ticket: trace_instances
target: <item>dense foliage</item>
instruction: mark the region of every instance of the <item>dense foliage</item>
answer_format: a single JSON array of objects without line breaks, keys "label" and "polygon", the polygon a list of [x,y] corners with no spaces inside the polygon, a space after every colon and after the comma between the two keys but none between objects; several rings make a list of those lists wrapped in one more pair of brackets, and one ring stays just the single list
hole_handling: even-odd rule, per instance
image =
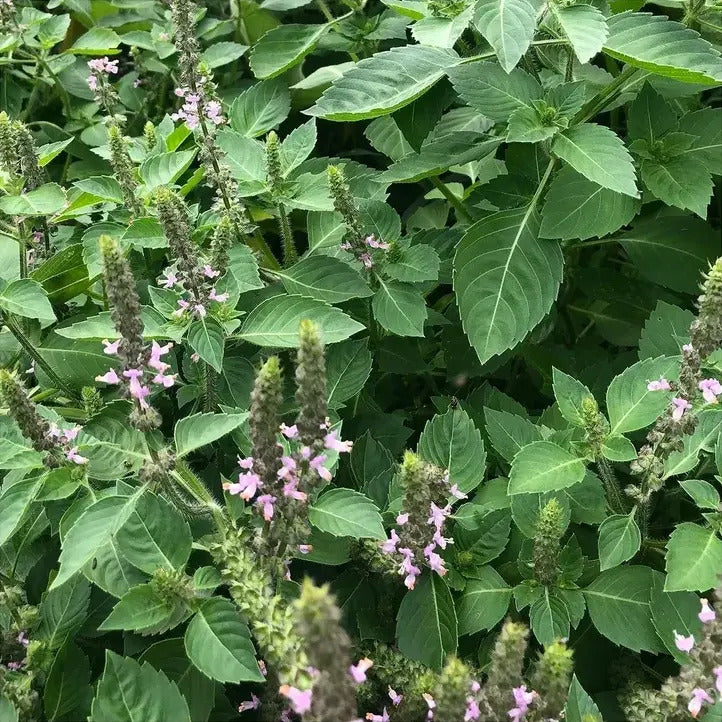
[{"label": "dense foliage", "polygon": [[699,0],[547,0],[236,0],[196,4],[190,0],[0,0],[0,470],[0,722],[202,722],[232,720],[331,722],[550,722],[722,721],[722,409],[722,264],[720,242],[722,203],[722,6]]}]

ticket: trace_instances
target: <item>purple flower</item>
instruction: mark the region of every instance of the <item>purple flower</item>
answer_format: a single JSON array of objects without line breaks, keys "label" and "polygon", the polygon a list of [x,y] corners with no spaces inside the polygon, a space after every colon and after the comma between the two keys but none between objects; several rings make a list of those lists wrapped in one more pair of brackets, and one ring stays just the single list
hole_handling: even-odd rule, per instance
[{"label": "purple flower", "polygon": [[323,465],[326,460],[326,456],[322,454],[310,460],[309,464],[310,468],[314,469],[321,479],[329,483],[332,479],[331,472]]},{"label": "purple flower", "polygon": [[309,544],[299,544],[299,552],[304,555],[309,553],[313,551],[313,546]]},{"label": "purple flower", "polygon": [[697,717],[701,711],[703,702],[707,702],[711,705],[714,701],[704,689],[698,687],[692,690],[692,697],[688,705],[688,709],[693,718]]},{"label": "purple flower", "polygon": [[515,722],[518,722],[526,713],[530,704],[531,704],[536,696],[536,692],[527,692],[525,684],[521,686],[513,689],[512,691],[516,707],[512,708],[508,713],[509,717]]},{"label": "purple flower", "polygon": [[193,306],[193,310],[195,311],[199,318],[205,318],[206,314],[207,313],[204,305],[200,303],[198,303]]},{"label": "purple flower", "polygon": [[205,277],[211,278],[215,278],[219,276],[220,272],[213,269],[209,264],[205,264],[203,268],[203,273]]},{"label": "purple flower", "polygon": [[276,501],[276,497],[269,494],[265,494],[258,497],[256,501],[257,506],[262,510],[265,521],[270,522],[274,514],[274,504]]},{"label": "purple flower", "polygon": [[92,91],[96,91],[98,87],[98,79],[95,75],[91,74],[87,79],[87,83],[89,87]]},{"label": "purple flower", "polygon": [[67,459],[79,465],[83,465],[88,463],[89,459],[78,454],[78,447],[73,447],[67,451],[66,456]]},{"label": "purple flower", "polygon": [[95,380],[99,382],[103,382],[109,384],[119,384],[121,380],[114,369],[111,369],[103,375],[96,376]]},{"label": "purple flower", "polygon": [[388,714],[387,709],[384,707],[382,714],[378,715],[370,712],[366,714],[366,720],[370,722],[389,722],[390,718]]},{"label": "purple flower", "polygon": [[114,355],[118,353],[118,349],[121,338],[111,343],[107,339],[103,339],[101,343],[103,344],[104,348],[104,354],[110,355]]},{"label": "purple flower", "polygon": [[409,518],[409,514],[407,513],[401,513],[397,515],[396,520],[397,525],[402,526],[408,523]]},{"label": "purple flower", "polygon": [[387,554],[391,554],[395,552],[398,543],[400,539],[396,531],[392,529],[390,538],[383,542],[380,547],[383,552]]},{"label": "purple flower", "polygon": [[179,299],[176,304],[180,307],[172,313],[172,317],[181,317],[184,313],[190,306],[189,302],[183,299]]},{"label": "purple flower", "polygon": [[24,662],[20,661],[22,662],[8,662],[7,666],[9,670],[13,671],[17,671],[21,669],[24,665]]},{"label": "purple flower", "polygon": [[647,385],[647,389],[650,391],[671,390],[671,387],[668,381],[664,377],[660,377],[659,380],[650,381]]},{"label": "purple flower", "polygon": [[282,479],[293,478],[295,471],[297,467],[295,459],[291,456],[283,455],[281,458],[282,468],[277,471],[277,476]]},{"label": "purple flower", "polygon": [[178,277],[172,272],[167,270],[165,273],[165,277],[161,279],[160,284],[162,288],[170,289],[178,283]]},{"label": "purple flower", "polygon": [[435,526],[437,531],[439,532],[451,510],[447,507],[443,509],[439,507],[434,503],[432,501],[430,508],[430,516],[428,519],[427,523]]},{"label": "purple flower", "polygon": [[687,343],[682,346],[682,350],[685,352],[691,353],[693,351],[693,347],[691,343]]},{"label": "purple flower", "polygon": [[698,386],[699,390],[703,392],[703,397],[707,403],[717,403],[717,396],[722,394],[722,386],[717,379],[709,378],[710,379],[705,379],[699,382]]},{"label": "purple flower", "polygon": [[466,499],[467,495],[459,490],[457,484],[455,484],[450,487],[449,492],[453,498],[459,500]]},{"label": "purple flower", "polygon": [[421,572],[420,568],[413,563],[413,552],[407,548],[401,548],[398,550],[404,558],[400,567],[400,571],[402,574],[406,574],[404,581],[405,586],[410,590],[414,589],[417,577],[420,576]]},{"label": "purple flower", "polygon": [[366,681],[366,671],[373,666],[373,661],[367,657],[362,659],[355,665],[351,665],[349,669],[349,673],[356,684],[360,684]]},{"label": "purple flower", "polygon": [[673,630],[675,645],[680,651],[686,652],[690,652],[694,646],[695,642],[693,634],[687,637],[681,635],[675,630]]},{"label": "purple flower", "polygon": [[18,635],[17,638],[17,642],[22,645],[22,646],[27,648],[29,644],[29,639],[25,631],[21,631]]},{"label": "purple flower", "polygon": [[152,382],[158,385],[162,385],[164,388],[168,388],[172,387],[175,383],[175,374],[166,375],[159,373],[153,377]]},{"label": "purple flower", "polygon": [[287,438],[290,439],[296,438],[298,435],[298,429],[296,424],[288,427],[285,423],[281,423],[280,428],[281,433]]},{"label": "purple flower", "polygon": [[467,708],[465,712],[464,718],[464,722],[470,722],[478,720],[480,717],[480,710],[477,702],[474,698],[470,697],[467,700]]},{"label": "purple flower", "polygon": [[444,562],[440,555],[434,551],[436,545],[432,543],[428,545],[424,550],[424,555],[426,558],[430,569],[441,576],[445,575],[447,571],[444,565]]},{"label": "purple flower", "polygon": [[229,293],[225,292],[217,295],[215,287],[209,292],[209,299],[219,302],[226,302],[229,298]]},{"label": "purple flower", "polygon": [[312,689],[302,690],[285,684],[280,686],[279,693],[288,698],[295,712],[301,715],[310,710],[312,698]]},{"label": "purple flower", "polygon": [[284,496],[300,501],[305,502],[307,498],[307,494],[298,490],[297,487],[299,481],[295,478],[288,481],[284,484],[283,491]]},{"label": "purple flower", "polygon": [[681,420],[682,417],[686,410],[690,409],[692,405],[685,399],[680,397],[676,397],[672,399],[672,402],[675,407],[672,413],[673,420],[677,421]]},{"label": "purple flower", "polygon": [[337,432],[333,431],[324,437],[324,444],[325,448],[339,452],[351,452],[354,443],[350,441],[341,441],[338,437]]},{"label": "purple flower", "polygon": [[170,365],[160,360],[162,356],[168,354],[173,345],[171,342],[161,347],[156,341],[152,341],[151,355],[147,365],[163,374],[170,366]]},{"label": "purple flower", "polygon": [[207,103],[204,109],[207,118],[211,120],[214,124],[218,125],[223,123],[222,110],[222,106],[218,101],[212,100]]},{"label": "purple flower", "polygon": [[368,270],[374,267],[374,263],[372,258],[370,254],[366,252],[360,254],[359,259]]},{"label": "purple flower", "polygon": [[718,692],[722,695],[722,666],[717,666],[713,669],[713,673],[715,676],[715,686]]},{"label": "purple flower", "polygon": [[368,247],[376,249],[387,250],[391,247],[387,242],[377,241],[373,233],[364,239],[364,242]]},{"label": "purple flower", "polygon": [[403,695],[399,694],[390,686],[388,686],[388,695],[391,701],[394,706],[398,706],[403,699]]},{"label": "purple flower", "polygon": [[240,704],[238,708],[238,712],[242,713],[246,711],[255,710],[261,705],[260,700],[255,694],[251,694],[251,701],[245,701]]},{"label": "purple flower", "polygon": [[139,380],[143,376],[143,371],[138,369],[128,369],[123,372],[124,377],[129,378],[129,384],[128,388],[131,396],[137,399],[141,407],[145,409],[149,408],[146,398],[150,393],[149,387],[141,384]]},{"label": "purple flower", "polygon": [[241,468],[248,470],[253,468],[254,463],[254,459],[252,457],[242,458],[238,457],[238,463]]},{"label": "purple flower", "polygon": [[243,500],[248,501],[254,497],[259,489],[263,486],[260,477],[256,474],[250,471],[239,475],[239,479],[237,483],[224,483],[222,487],[232,495],[240,495]]},{"label": "purple flower", "polygon": [[716,618],[716,614],[713,608],[709,604],[708,600],[705,598],[700,599],[701,606],[701,610],[698,615],[701,622],[706,623],[713,622]]}]

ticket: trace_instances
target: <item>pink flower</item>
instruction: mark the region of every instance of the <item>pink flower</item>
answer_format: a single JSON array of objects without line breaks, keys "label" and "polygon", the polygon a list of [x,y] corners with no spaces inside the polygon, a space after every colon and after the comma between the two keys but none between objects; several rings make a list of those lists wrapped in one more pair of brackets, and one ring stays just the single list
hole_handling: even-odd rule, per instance
[{"label": "pink flower", "polygon": [[450,487],[449,492],[451,496],[458,500],[466,499],[467,495],[459,490],[457,484],[455,484]]},{"label": "pink flower", "polygon": [[439,507],[434,503],[432,501],[430,508],[430,516],[427,521],[428,524],[433,524],[439,532],[450,512],[448,507],[443,509]]},{"label": "pink flower", "polygon": [[716,618],[716,614],[713,608],[709,604],[708,600],[705,598],[700,599],[701,606],[701,610],[698,615],[698,618],[704,623],[708,623],[714,621]]},{"label": "pink flower", "polygon": [[229,293],[225,293],[217,294],[214,287],[209,294],[209,299],[216,301],[221,303],[227,301],[229,298]]},{"label": "pink flower", "polygon": [[249,457],[242,459],[239,456],[238,463],[241,468],[248,470],[253,468],[254,460],[252,457]]},{"label": "pink flower", "polygon": [[673,630],[675,645],[680,651],[687,652],[691,651],[695,643],[694,636],[685,637],[682,635],[678,634],[676,630]]},{"label": "pink flower", "polygon": [[248,501],[254,497],[259,489],[263,486],[259,475],[252,472],[247,472],[239,475],[239,479],[237,483],[224,483],[222,487],[232,495],[240,495],[243,500]]},{"label": "pink flower", "polygon": [[296,462],[293,457],[285,455],[281,457],[282,468],[277,471],[277,476],[282,479],[292,478],[297,467]]},{"label": "pink flower", "polygon": [[105,348],[104,349],[104,354],[110,355],[114,355],[118,353],[118,349],[121,339],[119,339],[111,343],[106,338],[101,342]]},{"label": "pink flower", "polygon": [[465,712],[464,718],[464,722],[470,722],[478,720],[480,717],[480,710],[478,704],[472,697],[467,699],[467,708]]},{"label": "pink flower", "polygon": [[204,318],[206,315],[206,310],[204,305],[200,303],[193,305],[193,309],[199,317],[200,318]]},{"label": "pink flower", "polygon": [[280,694],[288,698],[295,712],[302,715],[310,710],[312,698],[312,690],[310,689],[303,691],[285,684],[278,689]]},{"label": "pink flower", "polygon": [[175,374],[166,375],[159,373],[153,377],[152,382],[158,385],[162,385],[164,388],[168,388],[172,387],[175,383]]},{"label": "pink flower", "polygon": [[103,375],[96,376],[95,379],[96,381],[103,382],[109,384],[120,384],[120,379],[114,369],[111,369]]},{"label": "pink flower", "polygon": [[682,350],[685,352],[691,353],[693,351],[693,347],[691,343],[687,343],[682,346]]},{"label": "pink flower", "polygon": [[170,366],[170,365],[160,360],[162,356],[166,355],[169,352],[173,345],[171,342],[161,347],[156,341],[152,341],[151,354],[148,364],[150,367],[162,373],[166,371]]},{"label": "pink flower", "polygon": [[96,91],[98,87],[98,79],[95,75],[91,74],[87,79],[87,83],[89,87],[92,91]]},{"label": "pink flower", "polygon": [[123,372],[124,377],[129,378],[129,384],[128,388],[131,396],[137,399],[141,407],[145,409],[149,408],[149,405],[145,399],[150,393],[150,389],[146,386],[141,384],[139,380],[143,375],[143,371],[138,369],[128,369]]},{"label": "pink flower", "polygon": [[536,692],[527,692],[525,684],[512,690],[516,706],[508,712],[509,717],[516,722],[523,717],[526,713],[530,704],[532,703],[536,696]]},{"label": "pink flower", "polygon": [[448,544],[454,543],[452,539],[446,538],[441,535],[440,531],[437,530],[434,534],[432,539],[434,543],[442,549],[446,549]]},{"label": "pink flower", "polygon": [[274,514],[274,504],[276,500],[276,497],[269,494],[265,494],[258,497],[256,501],[257,506],[262,510],[265,521],[270,522]]},{"label": "pink flower", "polygon": [[183,299],[180,299],[176,302],[179,307],[176,311],[175,310],[172,314],[173,317],[181,317],[184,313],[190,306],[189,302],[188,302]]},{"label": "pink flower", "polygon": [[366,671],[373,666],[373,661],[368,658],[363,658],[355,665],[350,665],[349,672],[355,683],[360,684],[366,681]]},{"label": "pink flower", "polygon": [[245,701],[240,704],[238,708],[238,712],[242,713],[246,711],[255,710],[260,706],[260,700],[255,694],[251,694],[251,701]]},{"label": "pink flower", "polygon": [[703,702],[707,702],[711,705],[714,701],[704,689],[698,687],[692,690],[692,698],[688,705],[688,709],[693,718],[697,717],[701,711]]},{"label": "pink flower", "polygon": [[18,635],[17,638],[17,642],[24,647],[28,647],[29,643],[29,639],[25,631],[21,631]]},{"label": "pink flower", "polygon": [[222,106],[218,101],[212,100],[207,103],[204,109],[207,117],[213,122],[217,125],[223,123],[222,110]]},{"label": "pink flower", "polygon": [[472,681],[472,682],[470,686],[472,693],[476,694],[480,691],[481,687],[480,683],[477,680]]},{"label": "pink flower", "polygon": [[717,403],[717,396],[722,394],[722,386],[717,379],[709,378],[710,379],[705,379],[699,382],[698,386],[699,390],[703,392],[703,397],[707,403]]},{"label": "pink flower", "polygon": [[170,271],[166,271],[165,277],[161,279],[160,284],[162,288],[170,289],[178,283],[178,277],[174,273]]},{"label": "pink flower", "polygon": [[365,252],[359,255],[359,259],[368,270],[374,267],[374,263],[372,258],[369,253]]},{"label": "pink flower", "polygon": [[713,673],[715,676],[715,686],[718,692],[722,695],[722,666],[717,666],[713,669]]},{"label": "pink flower", "polygon": [[401,513],[397,515],[396,520],[397,525],[402,526],[408,523],[409,518],[409,514],[407,513]]},{"label": "pink flower", "polygon": [[304,555],[309,553],[313,551],[313,546],[309,544],[300,544],[298,548],[299,548],[300,553],[304,554]]},{"label": "pink flower", "polygon": [[314,469],[321,479],[328,482],[332,480],[331,472],[323,465],[326,460],[326,456],[321,454],[310,460],[309,464],[312,469]]},{"label": "pink flower", "polygon": [[671,390],[671,387],[668,381],[664,377],[660,377],[659,380],[650,381],[647,385],[647,389],[650,391]]},{"label": "pink flower", "polygon": [[678,397],[672,398],[672,402],[675,407],[672,413],[673,420],[678,421],[681,419],[686,410],[690,409],[691,405],[686,399]]},{"label": "pink flower", "polygon": [[403,695],[399,694],[390,686],[388,686],[388,695],[391,701],[394,706],[398,706],[403,699]]},{"label": "pink flower", "polygon": [[66,456],[68,460],[80,465],[87,464],[89,460],[85,457],[78,454],[78,447],[74,447],[67,451]]},{"label": "pink flower", "polygon": [[82,427],[77,425],[69,429],[63,430],[63,435],[66,442],[72,441],[76,438]]},{"label": "pink flower", "polygon": [[283,491],[284,496],[291,498],[298,501],[305,502],[307,498],[307,494],[298,490],[297,491],[298,479],[291,479],[284,484]]},{"label": "pink flower", "polygon": [[413,563],[413,552],[407,548],[400,548],[399,551],[404,558],[401,564],[400,571],[402,574],[406,574],[404,582],[405,586],[412,591],[415,587],[416,579],[421,573],[420,568]]},{"label": "pink flower", "polygon": [[8,662],[7,667],[12,671],[17,671],[21,669],[24,665],[23,661],[19,662]]},{"label": "pink flower", "polygon": [[281,433],[287,438],[290,439],[296,438],[298,435],[298,430],[297,425],[288,426],[284,423],[281,423],[280,428]]},{"label": "pink flower", "polygon": [[375,249],[388,250],[391,246],[386,242],[376,240],[374,235],[372,234],[364,239],[364,243],[369,247]]},{"label": "pink flower", "polygon": [[184,97],[188,91],[188,89],[186,88],[181,88],[179,87],[174,89],[174,94],[178,97]]},{"label": "pink flower", "polygon": [[366,720],[370,722],[389,722],[390,718],[386,709],[385,706],[381,715],[377,715],[370,712],[366,714]]},{"label": "pink flower", "polygon": [[445,575],[447,571],[444,565],[444,562],[440,555],[433,550],[435,545],[431,544],[424,549],[424,554],[427,560],[430,569],[441,576]]},{"label": "pink flower", "polygon": [[381,549],[384,553],[388,554],[392,554],[396,551],[396,547],[400,539],[396,531],[392,529],[390,538],[381,544]]},{"label": "pink flower", "polygon": [[211,278],[215,278],[219,276],[220,272],[213,269],[209,264],[205,264],[203,268],[203,273],[205,277]]},{"label": "pink flower", "polygon": [[350,441],[341,441],[338,437],[337,432],[333,431],[328,434],[324,437],[324,445],[327,449],[343,453],[344,452],[351,452],[354,443]]}]

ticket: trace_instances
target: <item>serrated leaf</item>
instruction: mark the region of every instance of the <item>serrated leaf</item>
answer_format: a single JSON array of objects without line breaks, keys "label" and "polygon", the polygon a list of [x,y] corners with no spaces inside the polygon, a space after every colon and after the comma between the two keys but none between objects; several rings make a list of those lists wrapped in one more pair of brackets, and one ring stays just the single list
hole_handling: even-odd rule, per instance
[{"label": "serrated leaf", "polygon": [[186,170],[196,156],[196,150],[190,150],[156,154],[150,157],[142,163],[139,169],[139,175],[149,190],[157,187],[174,183]]},{"label": "serrated leaf", "polygon": [[75,634],[85,623],[90,599],[91,585],[82,575],[76,575],[61,586],[52,589],[45,594],[39,607],[40,623],[37,635],[43,641],[53,650],[63,646],[67,640]]},{"label": "serrated leaf", "polygon": [[710,483],[703,480],[690,479],[688,480],[680,481],[680,485],[700,509],[717,510],[720,504],[720,498],[719,493],[715,487]]},{"label": "serrated leaf", "polygon": [[424,337],[423,326],[428,314],[425,300],[421,292],[409,284],[393,281],[386,281],[379,278],[379,288],[374,295],[372,301],[372,307],[375,319],[385,329],[399,336],[411,336]]},{"label": "serrated leaf", "polygon": [[445,414],[434,416],[425,426],[418,443],[418,452],[421,457],[449,473],[449,480],[452,485],[456,484],[461,492],[468,493],[479,485],[484,477],[486,461],[486,453],[480,431],[475,426],[468,414],[462,408],[450,408]]},{"label": "serrated leaf", "polygon": [[42,483],[41,477],[22,479],[13,484],[4,486],[0,500],[0,544],[5,544],[13,535],[27,518],[26,515],[29,510],[39,491]]},{"label": "serrated leaf", "polygon": [[442,78],[447,70],[459,62],[459,56],[452,50],[415,45],[407,45],[378,53],[369,58],[362,60],[349,70],[329,87],[308,113],[328,120],[339,121],[350,121],[376,117],[389,114],[407,105],[425,93]]},{"label": "serrated leaf", "polygon": [[603,722],[602,716],[597,706],[583,688],[574,674],[571,684],[565,708],[565,713],[567,722]]},{"label": "serrated leaf", "polygon": [[583,460],[571,454],[560,446],[549,441],[537,441],[526,446],[514,457],[509,478],[509,495],[547,492],[560,490],[583,481],[585,469]]},{"label": "serrated leaf", "polygon": [[181,419],[175,424],[174,435],[177,456],[182,457],[221,438],[238,427],[248,418],[248,414],[227,414],[199,413]]},{"label": "serrated leaf", "polygon": [[249,46],[239,44],[239,43],[227,41],[215,42],[203,51],[200,61],[212,69],[223,66],[238,59],[245,53]]},{"label": "serrated leaf", "polygon": [[211,365],[215,371],[221,372],[223,364],[225,335],[223,328],[215,319],[207,317],[193,321],[188,331],[187,339],[190,346],[200,357],[204,361]]},{"label": "serrated leaf", "polygon": [[568,607],[555,589],[548,587],[543,587],[541,595],[533,602],[529,610],[530,624],[534,635],[541,645],[547,646],[559,639],[568,638],[570,630],[570,615]]},{"label": "serrated leaf", "polygon": [[459,629],[459,635],[474,634],[480,631],[492,629],[506,614],[511,599],[512,589],[492,566],[485,566],[474,571],[473,578],[468,580],[462,594],[459,599],[457,612]]},{"label": "serrated leaf", "polygon": [[681,664],[686,664],[689,660],[688,654],[678,649],[675,643],[675,632],[684,636],[692,635],[698,640],[702,628],[702,624],[698,617],[700,610],[700,601],[698,596],[691,592],[669,592],[664,590],[664,577],[655,576],[653,588],[650,599],[650,607],[653,623],[657,632],[670,654]]},{"label": "serrated leaf", "polygon": [[585,423],[582,410],[584,399],[594,399],[591,392],[583,383],[554,367],[552,371],[554,394],[560,411],[563,417],[574,426],[583,427]]},{"label": "serrated leaf", "polygon": [[473,23],[495,51],[502,67],[507,73],[511,72],[528,48],[533,38],[536,27],[537,9],[529,0],[479,0],[475,7]]},{"label": "serrated leaf", "polygon": [[321,495],[309,508],[309,519],[312,525],[318,529],[337,537],[347,536],[358,539],[364,538],[377,539],[382,539],[386,538],[380,513],[375,504],[363,494],[347,489],[339,488],[329,490]]},{"label": "serrated leaf", "polygon": [[285,83],[280,78],[261,82],[255,84],[237,96],[232,105],[229,116],[232,128],[243,136],[254,138],[264,134],[281,123],[288,115],[290,111],[290,95]]},{"label": "serrated leaf", "polygon": [[298,346],[298,333],[299,325],[302,320],[311,320],[318,324],[324,343],[331,344],[344,340],[363,329],[362,325],[338,309],[320,301],[303,296],[293,295],[279,295],[264,301],[251,311],[237,336],[244,340],[262,346],[293,348]]},{"label": "serrated leaf", "polygon": [[42,286],[37,281],[26,278],[13,281],[6,285],[0,292],[0,308],[11,313],[25,317],[35,318],[41,321],[54,321],[56,317],[52,307]]},{"label": "serrated leaf", "polygon": [[603,187],[635,198],[639,195],[636,184],[636,174],[631,158],[621,139],[609,128],[591,123],[585,123],[565,130],[555,138],[552,148],[554,153],[587,179]]},{"label": "serrated leaf", "polygon": [[494,448],[503,459],[510,462],[521,448],[535,441],[543,440],[541,429],[529,420],[515,414],[490,408],[484,408],[487,434]]},{"label": "serrated leaf", "polygon": [[707,218],[707,208],[712,195],[713,185],[711,174],[694,156],[679,155],[665,160],[663,163],[650,159],[644,159],[641,168],[641,177],[648,189],[659,199],[668,205],[690,210],[704,220]]},{"label": "serrated leaf", "polygon": [[18,195],[6,195],[0,199],[0,210],[8,215],[31,216],[52,215],[63,209],[66,204],[66,198],[64,190],[58,185],[54,183],[47,183],[34,190]]},{"label": "serrated leaf", "polygon": [[609,35],[604,47],[604,52],[632,66],[684,82],[714,84],[722,82],[722,59],[717,51],[696,32],[661,15],[653,15],[649,13],[625,12],[608,17]]},{"label": "serrated leaf", "polygon": [[357,341],[351,340],[332,345],[327,351],[326,360],[328,403],[332,409],[362,391],[371,371],[372,363],[372,356],[368,348],[368,339],[364,339]]},{"label": "serrated leaf", "polygon": [[615,567],[632,558],[640,548],[641,542],[641,534],[632,513],[628,515],[614,515],[606,518],[599,528],[599,538],[598,543],[600,567],[601,571]]},{"label": "serrated leaf", "polygon": [[578,60],[583,64],[589,62],[596,54],[600,52],[609,34],[609,30],[604,16],[600,10],[591,5],[580,4],[563,7],[555,7],[554,13],[564,33],[571,43]]},{"label": "serrated leaf", "polygon": [[[137,632],[143,635],[166,632],[190,615],[184,600],[176,600],[174,604],[164,598],[152,584],[139,584],[125,593],[99,628],[101,631],[124,630]],[[180,606],[180,614],[175,610]]]},{"label": "serrated leaf", "polygon": [[412,282],[435,281],[439,276],[440,260],[437,252],[432,246],[425,244],[416,244],[403,251],[400,260],[385,264],[384,271],[389,278],[404,282]]},{"label": "serrated leaf", "polygon": [[[69,714],[78,708],[86,696],[90,696],[90,663],[85,653],[73,642],[69,642],[58,652],[50,667],[43,691],[43,703],[46,716],[52,722],[69,719]],[[7,722],[5,718],[0,714],[0,719]]]},{"label": "serrated leaf", "polygon": [[271,29],[258,40],[251,51],[250,60],[251,69],[257,78],[274,78],[297,64],[312,51],[320,39],[329,29],[329,25],[284,24]]},{"label": "serrated leaf", "polygon": [[454,263],[454,287],[463,327],[481,362],[485,362],[521,341],[545,316],[556,297],[562,276],[563,260],[558,242],[538,240],[539,218],[535,210],[530,207],[493,213],[470,227],[457,247]]},{"label": "serrated leaf", "polygon": [[264,678],[259,669],[247,624],[243,622],[237,609],[230,600],[219,597],[215,597],[205,601],[189,624],[184,637],[185,648],[189,658],[197,668],[210,678],[223,682],[263,682]]},{"label": "serrated leaf", "polygon": [[722,108],[712,108],[708,107],[683,116],[680,121],[680,130],[696,138],[691,147],[681,152],[682,156],[690,156],[697,160],[707,168],[713,174],[722,175]]},{"label": "serrated leaf", "polygon": [[329,303],[341,303],[350,299],[371,296],[373,292],[359,272],[343,261],[339,259],[323,255],[315,255],[304,258],[288,269],[276,271],[288,293],[309,297]]},{"label": "serrated leaf", "polygon": [[681,354],[682,346],[689,342],[689,329],[695,315],[690,311],[659,300],[654,310],[645,324],[639,342],[639,359],[655,358],[661,355],[672,356]]},{"label": "serrated leaf", "polygon": [[667,544],[666,566],[667,576],[664,586],[665,591],[705,591],[718,585],[719,577],[722,573],[722,541],[714,530],[689,522],[684,522],[676,526]]}]

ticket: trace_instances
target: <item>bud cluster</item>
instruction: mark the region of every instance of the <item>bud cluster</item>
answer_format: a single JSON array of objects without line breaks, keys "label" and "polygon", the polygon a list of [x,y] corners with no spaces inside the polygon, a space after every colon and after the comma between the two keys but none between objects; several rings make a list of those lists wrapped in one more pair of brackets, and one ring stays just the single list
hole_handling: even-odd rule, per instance
[{"label": "bud cluster", "polygon": [[0,166],[14,179],[23,179],[24,190],[30,191],[35,189],[44,183],[46,179],[45,172],[40,168],[37,149],[32,135],[23,122],[10,120],[7,114],[3,110],[0,114]]}]

